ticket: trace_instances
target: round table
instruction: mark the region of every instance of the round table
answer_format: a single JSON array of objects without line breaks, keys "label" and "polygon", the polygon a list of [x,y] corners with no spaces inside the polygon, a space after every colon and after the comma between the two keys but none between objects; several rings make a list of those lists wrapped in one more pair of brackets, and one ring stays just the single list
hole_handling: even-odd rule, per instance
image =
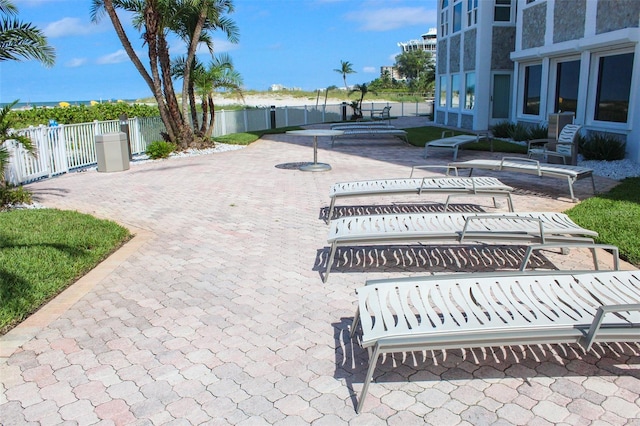
[{"label": "round table", "polygon": [[312,136],[313,138],[314,160],[312,164],[305,165],[300,167],[300,170],[305,171],[326,171],[331,170],[331,165],[324,163],[318,163],[317,158],[317,140],[318,136],[338,136],[344,134],[344,131],[325,129],[306,129],[304,130],[295,130],[285,132],[288,134],[302,136]]}]

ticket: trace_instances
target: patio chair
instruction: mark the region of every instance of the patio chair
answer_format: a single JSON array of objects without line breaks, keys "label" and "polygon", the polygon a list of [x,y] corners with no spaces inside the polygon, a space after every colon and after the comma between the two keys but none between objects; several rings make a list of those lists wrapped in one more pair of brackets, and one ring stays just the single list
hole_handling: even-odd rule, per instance
[{"label": "patio chair", "polygon": [[561,159],[564,165],[571,164],[575,149],[576,151],[577,138],[581,129],[581,125],[570,124],[566,124],[558,136],[558,140],[555,145],[555,150],[550,149],[551,139],[535,139],[528,142],[528,158],[532,158],[534,156],[538,156],[544,159],[544,161],[548,161],[548,157],[557,157]]},{"label": "patio chair", "polygon": [[371,114],[371,119],[374,120],[390,120],[390,112],[391,106],[386,106],[380,111],[372,111]]}]

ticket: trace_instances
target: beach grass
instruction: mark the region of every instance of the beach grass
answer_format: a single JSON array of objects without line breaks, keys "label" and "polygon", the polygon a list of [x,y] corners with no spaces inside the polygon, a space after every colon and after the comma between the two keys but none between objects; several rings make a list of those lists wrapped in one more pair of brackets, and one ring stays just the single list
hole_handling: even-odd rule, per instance
[{"label": "beach grass", "polygon": [[0,334],[4,334],[97,265],[131,238],[129,231],[113,222],[97,219],[92,216],[75,212],[50,209],[23,209],[4,212],[0,213]]}]

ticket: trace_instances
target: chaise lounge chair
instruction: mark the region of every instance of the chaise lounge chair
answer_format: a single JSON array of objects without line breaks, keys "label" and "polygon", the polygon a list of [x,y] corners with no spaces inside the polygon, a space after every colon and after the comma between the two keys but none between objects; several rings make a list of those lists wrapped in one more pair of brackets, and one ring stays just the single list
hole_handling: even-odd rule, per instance
[{"label": "chaise lounge chair", "polygon": [[[453,151],[453,160],[457,160],[458,149],[464,145],[474,142],[478,143],[481,138],[486,138],[488,135],[475,134],[477,135],[463,135],[453,136],[453,132],[449,131],[442,131],[441,139],[437,139],[429,142],[425,145],[424,158],[427,158],[430,149],[445,149]],[[449,132],[452,136],[448,137],[444,137]]]},{"label": "chaise lounge chair", "polygon": [[570,195],[572,200],[576,200],[573,189],[573,183],[580,179],[591,178],[593,192],[596,193],[595,182],[593,176],[593,170],[588,168],[568,165],[541,163],[536,160],[518,157],[503,157],[502,160],[484,159],[479,159],[462,162],[455,162],[449,163],[449,166],[456,167],[456,169],[469,169],[469,175],[470,177],[474,169],[483,169],[495,171],[516,172],[537,175],[541,177],[549,177],[567,179],[569,187]]},{"label": "chaise lounge chair", "polygon": [[356,411],[361,412],[378,359],[381,354],[412,351],[462,349],[516,345],[556,344],[577,343],[587,352],[595,342],[640,342],[640,271],[576,272],[554,272],[550,274],[505,273],[499,274],[460,274],[404,279],[370,281],[363,287],[357,289],[358,307],[351,330],[353,337],[360,323],[362,330],[361,345],[369,351],[369,363]]},{"label": "chaise lounge chair", "polygon": [[528,244],[564,243],[593,243],[593,239],[598,233],[578,226],[566,214],[551,212],[521,212],[505,214],[477,213],[418,213],[344,217],[331,221],[328,237],[330,250],[323,281],[327,282],[338,246],[361,244],[380,244],[394,242],[413,242],[417,243],[434,242],[498,242],[507,241]]},{"label": "chaise lounge chair", "polygon": [[447,211],[451,198],[462,196],[489,196],[493,198],[495,203],[496,197],[506,197],[509,211],[514,211],[511,195],[512,188],[504,184],[495,178],[475,178],[451,176],[447,177],[403,178],[347,182],[335,183],[330,189],[330,205],[326,221],[332,220],[337,198],[402,194],[415,194],[420,195],[424,193],[432,194],[436,193],[449,194],[443,210]]}]

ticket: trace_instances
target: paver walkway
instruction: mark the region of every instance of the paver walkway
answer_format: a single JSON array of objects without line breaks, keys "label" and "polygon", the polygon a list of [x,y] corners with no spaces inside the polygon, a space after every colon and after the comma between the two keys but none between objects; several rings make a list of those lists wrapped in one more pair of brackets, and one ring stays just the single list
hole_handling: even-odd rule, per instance
[{"label": "paver walkway", "polygon": [[[636,345],[599,346],[589,354],[568,346],[515,347],[498,350],[416,354],[390,357],[378,369],[362,414],[354,414],[354,392],[360,392],[367,363],[366,352],[348,341],[348,329],[355,311],[354,289],[368,278],[479,269],[473,249],[454,246],[401,250],[396,247],[385,248],[387,264],[368,263],[361,253],[344,253],[342,265],[335,268],[327,284],[321,282],[328,226],[320,218],[328,203],[328,187],[337,181],[407,176],[411,165],[423,164],[422,150],[394,140],[346,140],[331,150],[329,140],[320,139],[319,161],[330,163],[334,170],[318,173],[297,171],[294,163],[312,161],[311,138],[275,134],[239,151],[135,165],[128,171],[117,173],[80,172],[29,185],[44,206],[82,211],[129,226],[138,234],[132,243],[70,289],[64,298],[0,339],[0,425],[43,424],[347,424],[640,424],[640,348]],[[564,182],[506,173],[499,178],[518,189],[513,199],[517,210],[562,211],[572,206]],[[560,267],[591,268],[588,254],[573,249],[569,255],[544,251],[537,261]],[[350,200],[354,205],[389,204],[402,201],[401,208],[416,208],[417,197]],[[514,266],[513,248],[494,247],[492,263],[485,268]],[[590,181],[575,184],[578,197],[590,196]],[[460,159],[499,155],[461,150]],[[429,164],[447,164],[451,154],[430,157]],[[481,208],[492,212],[488,198],[463,202],[478,202]],[[417,258],[434,260],[430,268],[414,263]],[[597,184],[603,191],[614,183],[598,178]]]}]

